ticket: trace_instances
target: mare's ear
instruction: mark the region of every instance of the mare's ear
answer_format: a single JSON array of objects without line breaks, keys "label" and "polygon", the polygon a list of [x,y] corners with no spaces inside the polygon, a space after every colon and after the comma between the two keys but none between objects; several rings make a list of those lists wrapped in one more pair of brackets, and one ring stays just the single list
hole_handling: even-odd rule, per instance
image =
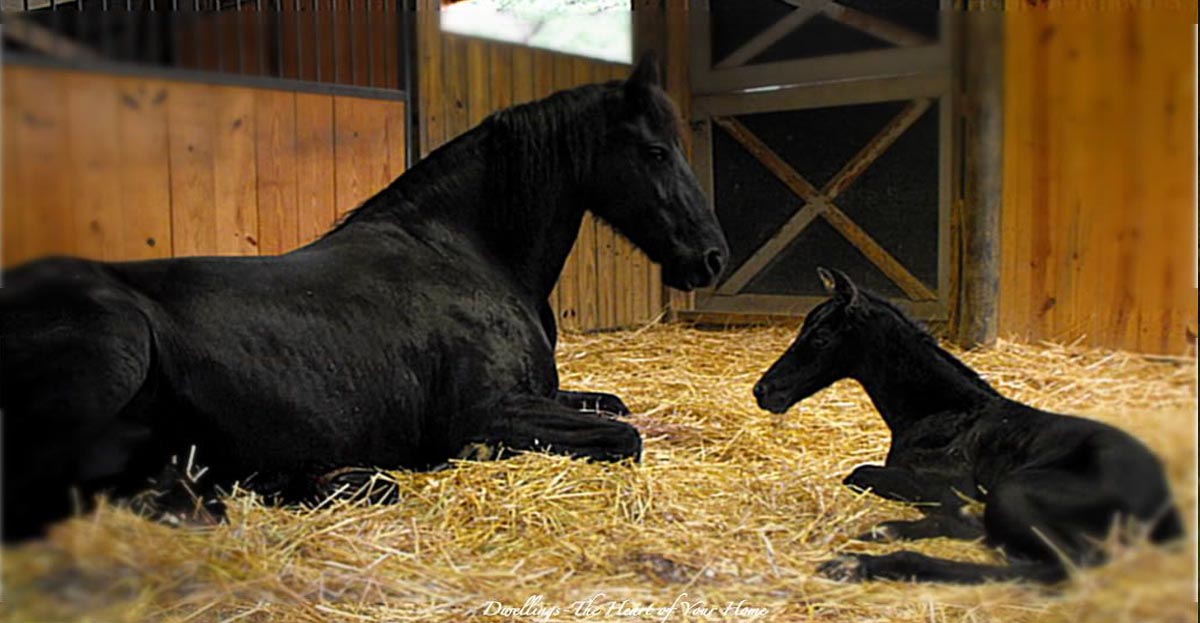
[{"label": "mare's ear", "polygon": [[660,74],[657,54],[653,50],[649,50],[641,56],[625,84],[626,95],[631,95],[643,93],[651,86],[660,86]]},{"label": "mare's ear", "polygon": [[860,296],[858,288],[844,272],[836,269],[827,269],[823,267],[818,267],[817,272],[827,293],[846,304],[848,308],[859,304]]}]

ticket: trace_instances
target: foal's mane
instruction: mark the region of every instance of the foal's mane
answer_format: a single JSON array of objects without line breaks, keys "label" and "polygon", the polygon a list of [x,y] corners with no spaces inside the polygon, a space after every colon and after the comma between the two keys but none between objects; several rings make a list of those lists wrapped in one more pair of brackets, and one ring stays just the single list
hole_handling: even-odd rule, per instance
[{"label": "foal's mane", "polygon": [[992,394],[1000,394],[974,370],[962,362],[940,346],[935,338],[919,323],[913,319],[900,308],[883,298],[860,290],[860,295],[864,295],[871,301],[872,306],[882,308],[896,323],[903,332],[916,339],[918,345],[935,354],[939,359],[948,364],[961,374],[964,379],[973,385]]}]

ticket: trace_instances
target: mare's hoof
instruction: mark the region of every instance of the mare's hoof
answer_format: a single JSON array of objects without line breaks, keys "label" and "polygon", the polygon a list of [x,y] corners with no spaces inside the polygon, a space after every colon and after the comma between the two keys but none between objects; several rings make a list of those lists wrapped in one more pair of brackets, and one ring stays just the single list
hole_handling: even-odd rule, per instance
[{"label": "mare's hoof", "polygon": [[825,562],[818,566],[817,573],[831,580],[841,582],[861,582],[868,579],[864,563],[867,557],[863,555],[847,554]]},{"label": "mare's hoof", "polygon": [[480,442],[468,444],[461,449],[456,458],[460,460],[475,461],[485,461],[497,459],[499,454],[499,448]]},{"label": "mare's hoof", "polygon": [[615,395],[600,393],[596,401],[595,408],[596,411],[622,417],[628,416],[632,413],[622,399]]},{"label": "mare's hoof", "polygon": [[347,467],[331,471],[318,478],[316,486],[318,497],[323,500],[331,498],[357,502],[361,501],[371,504],[395,504],[401,499],[398,484],[384,473],[375,469],[356,467]]}]

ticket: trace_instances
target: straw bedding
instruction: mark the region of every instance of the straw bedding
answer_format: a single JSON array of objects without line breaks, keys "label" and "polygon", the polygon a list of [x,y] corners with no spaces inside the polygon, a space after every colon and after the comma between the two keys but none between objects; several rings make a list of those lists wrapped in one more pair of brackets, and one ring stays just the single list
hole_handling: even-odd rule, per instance
[{"label": "straw bedding", "polygon": [[[152,523],[112,506],[59,526],[48,540],[4,551],[4,618],[16,621],[461,621],[475,615],[478,620],[653,621],[753,620],[841,622],[1005,621],[1195,622],[1195,537],[1171,549],[1115,545],[1111,565],[1081,572],[1061,590],[1006,584],[977,587],[917,586],[897,583],[837,584],[813,575],[817,564],[841,551],[883,552],[902,547],[962,560],[1000,560],[981,544],[936,540],[906,546],[856,543],[849,539],[881,520],[918,516],[912,509],[846,490],[839,480],[859,463],[882,460],[889,440],[886,429],[858,385],[843,381],[778,417],[756,409],[750,391],[753,382],[794,337],[794,326],[707,331],[677,326],[656,326],[635,332],[564,336],[559,352],[564,387],[618,392],[631,406],[646,440],[642,464],[601,465],[531,454],[506,462],[468,462],[434,474],[394,474],[402,501],[388,507],[338,501],[304,512],[263,507],[247,493],[229,499],[229,522],[215,527],[178,529]],[[1194,536],[1196,361],[1152,362],[1133,354],[1003,342],[990,349],[962,355],[1006,394],[1046,409],[1085,414],[1131,430],[1164,457]]]}]

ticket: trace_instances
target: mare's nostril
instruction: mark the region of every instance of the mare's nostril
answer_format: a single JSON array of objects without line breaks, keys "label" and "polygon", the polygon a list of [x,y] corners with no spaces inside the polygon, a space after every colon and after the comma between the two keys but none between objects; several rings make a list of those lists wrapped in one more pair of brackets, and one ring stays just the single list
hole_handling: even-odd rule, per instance
[{"label": "mare's nostril", "polygon": [[759,383],[754,386],[753,391],[756,398],[761,398],[765,396],[768,392],[768,388],[765,384]]},{"label": "mare's nostril", "polygon": [[721,275],[724,265],[724,257],[722,251],[715,249],[711,249],[706,252],[704,257],[706,267],[709,271],[711,276],[715,277]]}]

